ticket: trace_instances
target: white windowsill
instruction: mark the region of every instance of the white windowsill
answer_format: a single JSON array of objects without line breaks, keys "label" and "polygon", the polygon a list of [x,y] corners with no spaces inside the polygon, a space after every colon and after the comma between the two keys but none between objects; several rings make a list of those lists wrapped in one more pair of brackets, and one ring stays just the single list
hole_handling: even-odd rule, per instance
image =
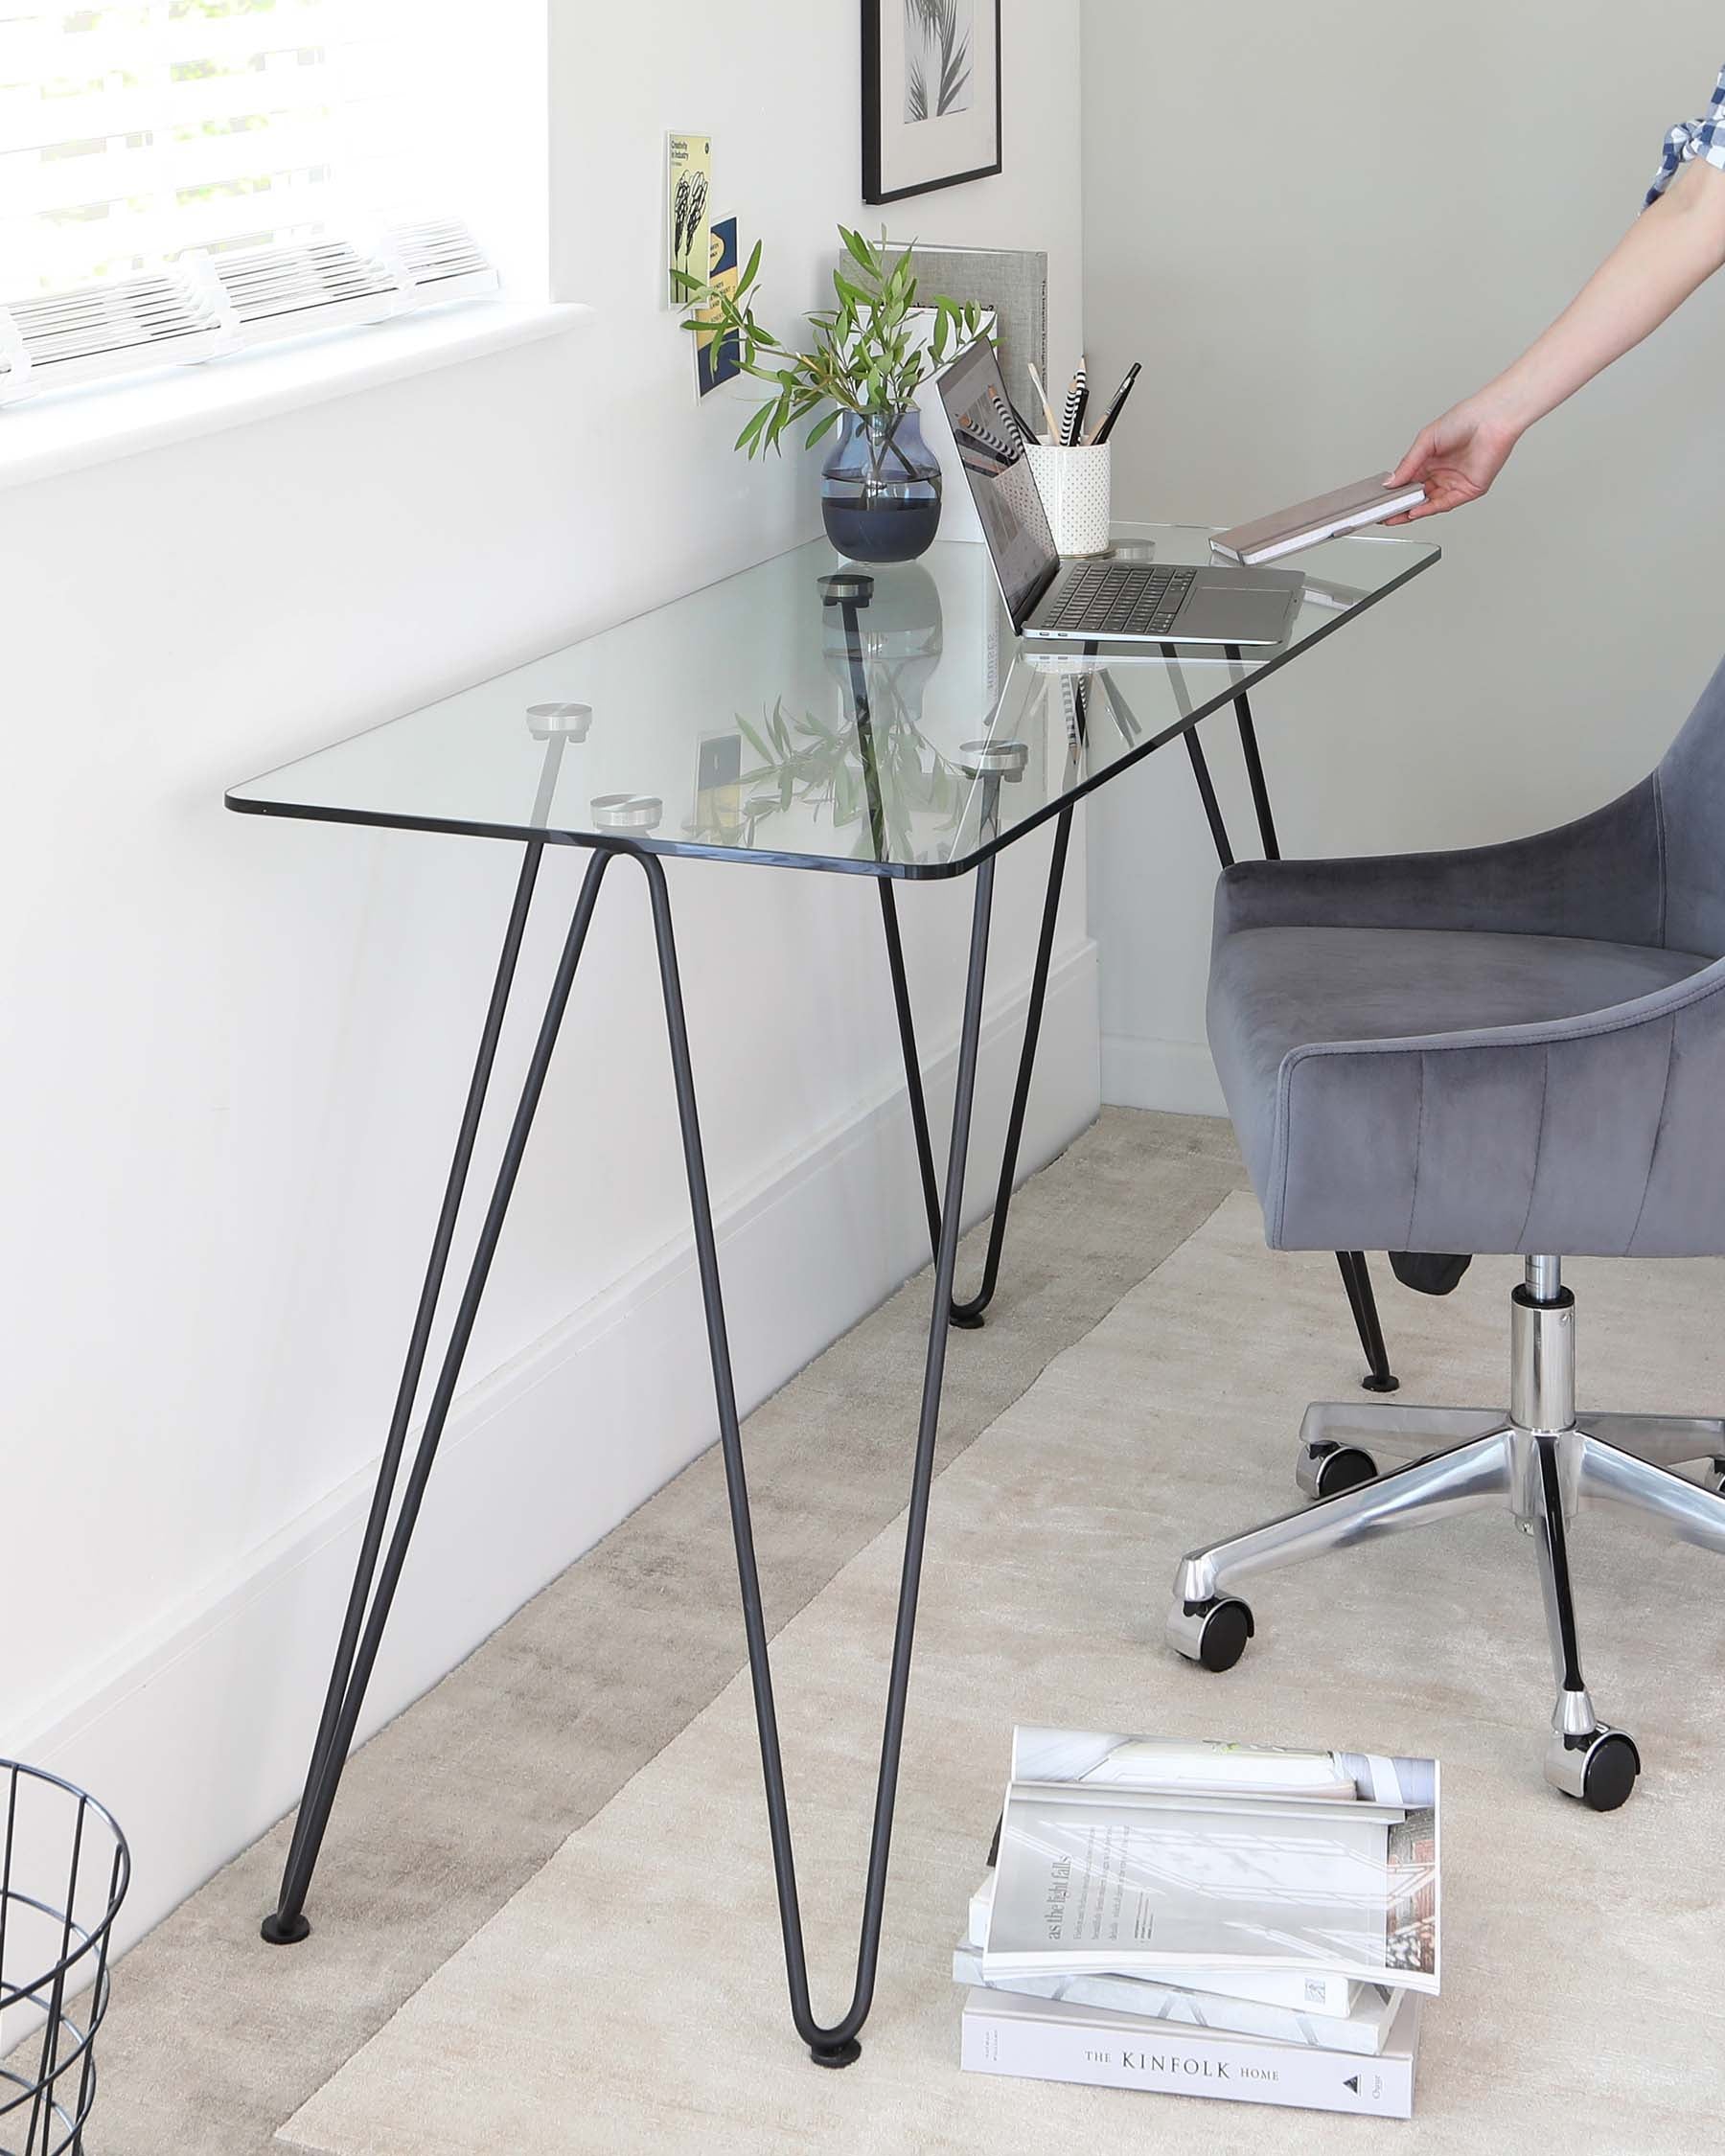
[{"label": "white windowsill", "polygon": [[487,300],[230,356],[202,365],[172,368],[133,380],[55,391],[0,409],[0,490],[307,406],[500,350],[576,331],[593,319],[593,310],[582,305]]}]

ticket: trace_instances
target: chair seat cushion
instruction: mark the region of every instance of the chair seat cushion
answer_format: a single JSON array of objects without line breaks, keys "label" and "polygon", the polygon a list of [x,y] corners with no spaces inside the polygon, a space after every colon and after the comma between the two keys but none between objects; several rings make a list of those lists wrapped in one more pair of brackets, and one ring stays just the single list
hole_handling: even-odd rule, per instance
[{"label": "chair seat cushion", "polygon": [[[1696,974],[1713,962],[1707,956],[1649,947],[1560,937],[1438,929],[1278,926],[1237,929],[1219,937],[1212,955],[1208,1009],[1209,1040],[1230,1113],[1267,1220],[1281,1218],[1281,1197],[1270,1189],[1283,1065],[1290,1051],[1322,1044],[1423,1040],[1496,1027],[1536,1024],[1607,1010]],[[1444,1248],[1489,1248],[1478,1242],[1446,1244]]]}]

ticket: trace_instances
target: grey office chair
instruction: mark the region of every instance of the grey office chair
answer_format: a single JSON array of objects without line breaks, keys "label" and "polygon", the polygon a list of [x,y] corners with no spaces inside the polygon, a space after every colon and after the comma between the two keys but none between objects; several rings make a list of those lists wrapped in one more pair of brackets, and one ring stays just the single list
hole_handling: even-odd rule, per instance
[{"label": "grey office chair", "polygon": [[[1597,1720],[1581,1673],[1566,1553],[1566,1523],[1579,1505],[1615,1504],[1725,1555],[1725,1421],[1576,1411],[1573,1295],[1562,1285],[1560,1253],[1647,1257],[1725,1252],[1725,664],[1654,774],[1601,812],[1526,840],[1438,855],[1242,864],[1225,871],[1218,889],[1208,1019],[1211,1047],[1274,1249],[1520,1253],[1526,1279],[1511,1294],[1508,1411],[1346,1403],[1307,1409],[1296,1474],[1315,1506],[1188,1555],[1178,1570],[1167,1635],[1180,1653],[1220,1670],[1239,1660],[1254,1622],[1235,1590],[1254,1573],[1368,1539],[1501,1503],[1537,1540],[1558,1695],[1545,1772],[1557,1788],[1605,1811],[1629,1796],[1642,1764],[1631,1737]],[[1702,1461],[1707,1487],[1670,1471]]]}]

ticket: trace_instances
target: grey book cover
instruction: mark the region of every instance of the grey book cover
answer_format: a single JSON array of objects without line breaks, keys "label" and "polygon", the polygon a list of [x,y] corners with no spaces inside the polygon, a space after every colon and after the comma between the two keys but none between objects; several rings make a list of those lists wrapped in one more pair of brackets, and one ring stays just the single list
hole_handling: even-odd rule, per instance
[{"label": "grey book cover", "polygon": [[[999,356],[1010,398],[1027,419],[1034,418],[1040,403],[1027,373],[1032,362],[1046,380],[1047,359],[1046,322],[1047,256],[1046,252],[916,244],[914,257],[919,305],[940,296],[993,310],[997,317]],[[847,278],[866,287],[867,279],[851,257],[834,255],[833,267],[842,266]],[[904,241],[887,241],[890,253],[902,252]]]}]

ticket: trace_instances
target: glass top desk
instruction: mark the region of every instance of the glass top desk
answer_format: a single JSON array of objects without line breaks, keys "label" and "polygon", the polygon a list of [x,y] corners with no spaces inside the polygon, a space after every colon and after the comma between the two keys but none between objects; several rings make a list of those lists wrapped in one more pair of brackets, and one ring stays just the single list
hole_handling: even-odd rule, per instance
[{"label": "glass top desk", "polygon": [[[1433,563],[1438,549],[1406,540],[1354,536],[1300,556],[1308,589],[1286,645],[1261,655],[1115,644],[1018,649],[980,544],[938,543],[918,562],[865,572],[858,600],[825,604],[820,582],[840,564],[824,543],[802,547],[229,791],[233,810],[439,831],[911,878],[957,876],[1267,677]],[[1208,527],[1116,526],[1121,555],[1163,562],[1208,562]],[[997,770],[971,752],[981,739],[1023,745],[1016,768]]]},{"label": "glass top desk", "polygon": [[[858,572],[820,543],[802,547],[229,791],[234,811],[467,835],[522,845],[520,871],[277,1907],[262,1927],[273,1944],[306,1937],[305,1901],[526,1145],[604,874],[621,857],[642,869],[654,921],[744,1612],[794,2024],[819,2064],[848,2065],[872,2002],[948,1327],[979,1324],[994,1289],[1031,1079],[1074,804],[1175,738],[1183,739],[1220,860],[1233,859],[1197,729],[1209,714],[1233,707],[1264,851],[1277,850],[1248,692],[1438,560],[1436,546],[1375,535],[1335,539],[1298,558],[1308,587],[1287,642],[1264,654],[1103,643],[1027,650],[1013,638],[980,544],[938,543],[917,563]],[[879,895],[934,1264],[932,1303],[855,1985],[845,2012],[824,2026],[813,2012],[713,1223],[664,860],[678,856],[873,877]],[[959,1218],[976,1080],[994,877],[1001,849],[1050,822],[1053,845],[1029,1004],[981,1285],[968,1300],[954,1299]],[[590,855],[394,1524],[385,1535],[544,845],[573,844]],[[952,1130],[942,1181],[929,1132],[894,896],[901,880],[974,876],[973,915]],[[1123,524],[1116,544],[1127,558],[1205,563],[1208,528]],[[1337,1253],[1375,1388],[1392,1388],[1362,1255]]]}]

